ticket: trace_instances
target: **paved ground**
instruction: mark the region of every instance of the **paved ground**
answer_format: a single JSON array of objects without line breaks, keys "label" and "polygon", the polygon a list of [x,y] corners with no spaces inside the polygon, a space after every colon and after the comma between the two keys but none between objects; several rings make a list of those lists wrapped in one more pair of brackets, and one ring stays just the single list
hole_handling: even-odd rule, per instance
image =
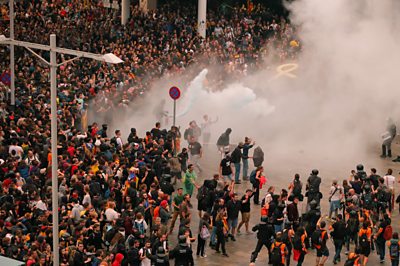
[{"label": "paved ground", "polygon": [[[265,165],[268,181],[268,185],[275,185],[278,191],[282,188],[286,188],[295,173],[300,173],[303,181],[307,179],[308,175],[313,168],[318,167],[304,162],[304,157],[306,154],[300,152],[297,157],[292,155],[289,160],[285,154],[274,154],[274,156],[267,156]],[[226,245],[227,253],[229,254],[229,258],[224,257],[208,247],[208,242],[206,252],[208,258],[195,258],[195,265],[241,265],[239,266],[249,265],[250,254],[254,250],[256,243],[256,234],[248,235],[244,233],[237,236],[237,242],[229,241]],[[319,168],[322,178],[321,190],[326,196],[333,179],[343,180],[348,177],[348,173],[353,169],[358,162],[353,162],[345,158],[346,162],[342,162],[340,156],[338,156],[338,161],[323,161],[315,162],[319,165],[324,165]],[[214,145],[205,148],[205,155],[202,163],[205,174],[199,177],[198,183],[205,179],[211,178],[212,174],[217,172],[219,160],[219,156]],[[391,160],[383,160],[379,158],[375,158],[368,161],[363,161],[369,168],[376,167],[381,175],[389,167],[393,168],[396,175],[399,172],[400,164],[392,163]],[[196,209],[197,201],[193,200],[194,205],[193,212],[192,231],[197,238],[197,226],[199,220]],[[259,206],[252,205],[250,227],[259,222]],[[267,265],[267,252],[264,248],[260,253],[257,260],[256,265]],[[315,265],[315,253],[312,252],[307,255],[303,265]],[[393,215],[393,224],[395,230],[399,230],[399,215],[397,207]],[[244,182],[236,187],[241,196],[246,189],[251,187],[250,182]],[[376,253],[371,253],[368,265],[375,265],[380,264]],[[326,216],[328,205],[327,195],[322,201],[322,213]],[[333,265],[332,261],[333,257],[332,253],[333,247],[332,243],[328,243],[331,252],[331,256],[325,265]],[[176,233],[174,232],[170,239],[173,244],[176,243]],[[338,164],[342,166],[347,164],[349,168],[337,169]],[[339,265],[343,265],[345,258],[344,251],[342,254],[342,261]],[[260,193],[260,197],[266,193],[266,187]],[[193,246],[194,253],[196,251],[197,243],[195,242]],[[387,259],[384,265],[390,265],[390,261]],[[305,206],[299,206],[301,211],[305,210]],[[378,151],[373,151],[374,153],[378,154]],[[297,265],[292,262],[291,265]]]}]

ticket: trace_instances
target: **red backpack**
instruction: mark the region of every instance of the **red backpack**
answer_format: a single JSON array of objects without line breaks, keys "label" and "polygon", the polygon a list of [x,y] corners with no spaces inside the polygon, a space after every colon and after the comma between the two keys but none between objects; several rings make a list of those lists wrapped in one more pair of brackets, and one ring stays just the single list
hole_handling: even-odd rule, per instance
[{"label": "red backpack", "polygon": [[393,230],[391,225],[387,225],[384,230],[383,235],[383,237],[385,240],[389,240],[393,238],[392,237]]}]

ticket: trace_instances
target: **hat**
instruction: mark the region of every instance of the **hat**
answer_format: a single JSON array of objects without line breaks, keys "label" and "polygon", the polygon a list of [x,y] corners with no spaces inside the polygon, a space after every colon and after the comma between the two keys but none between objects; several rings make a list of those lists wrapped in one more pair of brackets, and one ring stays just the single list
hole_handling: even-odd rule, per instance
[{"label": "hat", "polygon": [[164,208],[168,205],[168,204],[167,200],[163,200],[162,202],[161,200],[160,206]]}]

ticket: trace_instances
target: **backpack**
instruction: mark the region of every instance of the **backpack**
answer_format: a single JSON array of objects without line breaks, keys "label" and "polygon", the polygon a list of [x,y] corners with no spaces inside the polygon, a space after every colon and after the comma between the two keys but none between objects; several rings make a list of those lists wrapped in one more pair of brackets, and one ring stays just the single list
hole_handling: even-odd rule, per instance
[{"label": "backpack", "polygon": [[400,249],[397,238],[396,240],[390,242],[389,251],[390,257],[393,259],[398,259],[400,254],[400,252],[399,247]]},{"label": "backpack", "polygon": [[303,248],[303,244],[301,238],[301,236],[295,235],[293,239],[293,248],[296,250],[302,250]]},{"label": "backpack", "polygon": [[355,218],[350,218],[347,223],[347,233],[353,233],[357,231],[358,231],[358,230],[357,226],[358,228],[357,220],[353,219]]},{"label": "backpack", "polygon": [[364,233],[360,236],[359,240],[360,244],[360,246],[362,249],[366,249],[370,246],[370,242],[369,241],[366,233]]},{"label": "backpack", "polygon": [[197,196],[197,200],[201,201],[202,200],[206,198],[208,191],[207,187],[204,185],[203,185],[199,188]]},{"label": "backpack", "polygon": [[391,199],[392,195],[390,190],[387,186],[383,186],[381,190],[379,190],[378,194],[378,198],[379,202],[389,202]]},{"label": "backpack", "polygon": [[140,223],[135,221],[135,224],[134,225],[137,230],[138,230],[141,235],[144,235],[145,234],[144,223],[145,222],[140,222]]},{"label": "backpack", "polygon": [[364,193],[363,200],[363,207],[366,209],[371,210],[373,207],[373,201],[372,194],[370,193],[366,193],[365,195]]},{"label": "backpack", "polygon": [[250,175],[249,180],[250,178],[250,181],[253,185],[256,184],[257,179],[256,178],[257,173],[256,170],[253,170]]},{"label": "backpack", "polygon": [[114,138],[113,136],[110,140],[110,144],[114,146],[115,147],[116,147],[118,146],[115,135]]},{"label": "backpack", "polygon": [[385,229],[383,233],[383,238],[386,240],[390,240],[392,237],[393,229],[391,225],[387,225],[385,228]]},{"label": "backpack", "polygon": [[297,196],[301,194],[302,189],[302,185],[301,181],[296,181],[294,182],[293,183],[293,188],[292,193]]},{"label": "backpack", "polygon": [[283,255],[282,253],[281,246],[284,244],[280,243],[282,244],[276,245],[274,243],[274,248],[272,250],[270,256],[271,256],[270,263],[274,265],[278,265],[282,263],[282,259]]},{"label": "backpack", "polygon": [[322,230],[317,230],[313,232],[311,237],[311,241],[314,246],[319,247],[317,246],[321,247],[323,243],[324,237],[326,233],[326,231]]}]

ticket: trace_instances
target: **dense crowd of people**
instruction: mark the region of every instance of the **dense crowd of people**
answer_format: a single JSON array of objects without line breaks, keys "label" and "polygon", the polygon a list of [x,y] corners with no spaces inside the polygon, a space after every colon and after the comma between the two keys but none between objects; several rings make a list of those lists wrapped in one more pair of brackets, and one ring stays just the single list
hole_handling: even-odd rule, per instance
[{"label": "dense crowd of people", "polygon": [[[194,265],[194,245],[198,257],[206,257],[207,242],[218,253],[229,257],[228,241],[236,241],[242,229],[248,233],[257,232],[257,244],[249,260],[254,264],[263,246],[267,246],[269,262],[274,265],[289,265],[293,259],[301,266],[309,249],[317,249],[317,265],[323,265],[329,256],[326,239],[333,238],[335,249],[334,263],[340,262],[342,246],[348,254],[346,265],[366,265],[371,249],[379,251],[380,261],[384,262],[387,245],[393,266],[399,263],[399,235],[392,230],[390,218],[395,206],[395,178],[390,168],[384,177],[379,177],[374,168],[368,176],[360,164],[349,180],[333,182],[329,197],[330,207],[329,216],[323,219],[320,209],[321,194],[320,189],[321,179],[318,170],[313,170],[304,189],[300,176],[296,174],[289,187],[278,192],[264,174],[262,150],[248,137],[233,147],[229,137],[231,128],[222,133],[216,144],[221,155],[218,173],[200,183],[198,176],[205,173],[200,163],[203,153],[203,145],[210,144],[210,126],[213,122],[206,116],[199,126],[193,120],[182,135],[178,126],[165,130],[159,122],[147,132],[139,132],[132,126],[129,136],[123,136],[120,129],[109,133],[107,124],[100,121],[84,126],[82,114],[92,99],[97,112],[112,113],[116,107],[135,103],[135,98],[143,94],[161,77],[190,76],[201,67],[223,66],[208,76],[217,85],[256,70],[266,63],[265,57],[273,57],[283,61],[293,59],[300,48],[294,27],[262,5],[256,5],[252,11],[239,7],[224,15],[217,11],[209,10],[207,38],[203,39],[196,34],[196,6],[179,6],[172,2],[146,14],[133,6],[128,24],[121,27],[118,12],[104,8],[96,1],[20,1],[16,2],[15,33],[18,40],[48,43],[48,32],[57,33],[59,46],[97,53],[112,52],[124,60],[122,66],[111,66],[88,60],[75,61],[60,68],[58,75],[58,152],[59,210],[51,209],[51,177],[50,112],[47,67],[20,48],[16,48],[16,77],[17,99],[15,108],[6,103],[7,85],[0,85],[0,254],[23,261],[28,265],[52,265],[52,214],[59,212],[60,264],[65,265],[169,265],[169,259],[174,259],[177,266]],[[8,32],[8,8],[0,5],[0,32]],[[253,205],[261,205],[260,222],[253,227],[250,223]],[[2,47],[0,67],[2,73],[8,71],[8,48]],[[251,187],[241,196],[237,187],[243,182],[251,182]],[[307,200],[307,211],[302,214],[298,208],[298,202]],[[201,218],[198,226],[193,224],[193,214]],[[259,192],[268,185],[268,193],[264,195]],[[249,164],[252,156],[255,169]],[[192,210],[197,205],[197,214]]]}]

